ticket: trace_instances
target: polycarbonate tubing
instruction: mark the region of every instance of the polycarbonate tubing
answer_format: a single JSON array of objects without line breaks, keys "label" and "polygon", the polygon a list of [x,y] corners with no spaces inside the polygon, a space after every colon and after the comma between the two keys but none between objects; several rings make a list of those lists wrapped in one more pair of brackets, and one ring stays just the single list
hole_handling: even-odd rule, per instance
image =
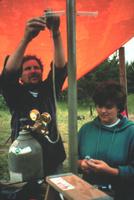
[{"label": "polycarbonate tubing", "polygon": [[[97,16],[98,15],[98,11],[93,11],[95,12],[89,11],[77,11],[76,14],[78,16]],[[59,11],[47,11],[46,15],[49,16],[55,15],[60,16],[61,16],[65,15],[65,11],[63,10]]]}]

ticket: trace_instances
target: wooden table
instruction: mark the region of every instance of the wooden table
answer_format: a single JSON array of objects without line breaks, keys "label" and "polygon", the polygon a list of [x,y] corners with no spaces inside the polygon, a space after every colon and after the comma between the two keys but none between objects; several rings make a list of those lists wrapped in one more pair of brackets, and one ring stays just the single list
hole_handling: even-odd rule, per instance
[{"label": "wooden table", "polygon": [[45,197],[45,200],[55,200],[54,190],[62,194],[64,198],[64,199],[71,200],[110,200],[114,199],[103,192],[94,187],[90,184],[86,182],[79,177],[71,173],[65,173],[67,174],[62,174],[51,176],[46,177],[46,181],[48,185]]}]

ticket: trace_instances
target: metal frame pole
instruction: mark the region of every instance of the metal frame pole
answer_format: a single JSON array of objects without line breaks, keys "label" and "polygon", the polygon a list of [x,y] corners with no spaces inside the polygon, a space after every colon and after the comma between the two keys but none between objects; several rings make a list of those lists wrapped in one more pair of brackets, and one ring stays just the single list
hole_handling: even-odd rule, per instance
[{"label": "metal frame pole", "polygon": [[75,0],[67,0],[66,3],[67,23],[67,30],[68,58],[68,109],[69,119],[68,123],[69,137],[69,163],[71,172],[77,174],[77,151],[78,153],[77,146],[77,89],[76,70],[76,4]]},{"label": "metal frame pole", "polygon": [[[126,72],[125,57],[125,52],[124,47],[121,47],[119,50],[119,69],[120,79],[120,83],[123,88],[124,91],[127,97],[127,77]],[[128,109],[126,104],[126,113],[128,116]]]}]

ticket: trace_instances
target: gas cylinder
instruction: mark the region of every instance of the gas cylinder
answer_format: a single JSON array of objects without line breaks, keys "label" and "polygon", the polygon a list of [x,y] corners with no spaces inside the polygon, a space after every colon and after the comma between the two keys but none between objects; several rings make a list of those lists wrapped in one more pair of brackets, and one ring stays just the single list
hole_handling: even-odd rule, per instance
[{"label": "gas cylinder", "polygon": [[26,129],[22,129],[19,133],[19,135],[15,141],[12,144],[9,149],[8,158],[8,164],[9,168],[10,180],[12,182],[23,182],[31,180],[42,179],[43,177],[43,157],[42,150],[41,146],[37,140],[30,134],[30,130]]}]

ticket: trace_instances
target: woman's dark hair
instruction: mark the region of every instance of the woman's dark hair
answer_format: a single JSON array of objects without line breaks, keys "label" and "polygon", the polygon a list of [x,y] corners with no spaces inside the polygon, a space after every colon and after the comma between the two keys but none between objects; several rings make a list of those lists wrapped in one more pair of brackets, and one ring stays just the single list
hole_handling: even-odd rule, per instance
[{"label": "woman's dark hair", "polygon": [[108,82],[103,82],[99,84],[94,93],[92,99],[93,97],[93,100],[96,106],[97,105],[101,107],[102,106],[106,106],[108,103],[112,105],[116,105],[119,110],[119,112],[121,112],[125,109],[126,103],[126,95],[119,83],[118,83],[114,81],[106,81]]},{"label": "woman's dark hair", "polygon": [[39,64],[42,71],[43,71],[43,63],[42,62],[37,56],[33,55],[26,55],[25,57],[24,55],[21,65],[20,74],[21,76],[22,72],[23,65],[26,61],[31,60],[36,60],[38,64]]}]

